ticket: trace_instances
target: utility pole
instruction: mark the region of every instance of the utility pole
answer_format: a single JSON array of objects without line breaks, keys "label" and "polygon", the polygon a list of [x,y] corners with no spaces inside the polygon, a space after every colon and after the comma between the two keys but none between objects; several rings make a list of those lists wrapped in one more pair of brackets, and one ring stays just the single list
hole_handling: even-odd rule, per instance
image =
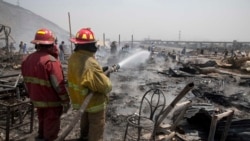
[{"label": "utility pole", "polygon": [[131,37],[132,39],[132,43],[131,47],[133,48],[133,33]]},{"label": "utility pole", "polygon": [[179,31],[179,41],[181,41],[181,31]]},{"label": "utility pole", "polygon": [[120,46],[120,33],[119,36],[119,43],[118,41],[119,44],[119,48]]},{"label": "utility pole", "polygon": [[[70,13],[68,11],[68,16],[69,24],[70,38],[72,37],[71,26]],[[70,44],[71,48],[71,55],[73,53],[72,44],[72,42],[70,42],[71,46]]]},{"label": "utility pole", "polygon": [[105,33],[103,33],[103,44],[105,48],[105,39],[106,41],[105,37]]}]

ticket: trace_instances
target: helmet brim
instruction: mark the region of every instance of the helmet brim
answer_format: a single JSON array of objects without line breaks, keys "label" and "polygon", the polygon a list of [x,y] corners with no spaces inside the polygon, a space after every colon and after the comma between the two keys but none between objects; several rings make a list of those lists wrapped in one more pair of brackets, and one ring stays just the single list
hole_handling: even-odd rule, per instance
[{"label": "helmet brim", "polygon": [[36,40],[32,40],[31,43],[34,44],[42,44],[47,45],[54,44],[54,41],[46,41]]},{"label": "helmet brim", "polygon": [[75,38],[71,38],[70,41],[75,44],[85,44],[92,43],[96,43],[98,41],[80,41]]}]

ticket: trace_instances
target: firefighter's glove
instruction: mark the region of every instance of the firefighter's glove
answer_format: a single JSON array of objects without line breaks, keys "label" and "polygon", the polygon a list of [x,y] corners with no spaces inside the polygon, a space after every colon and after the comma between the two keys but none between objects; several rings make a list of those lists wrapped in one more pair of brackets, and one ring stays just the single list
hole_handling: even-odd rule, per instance
[{"label": "firefighter's glove", "polygon": [[67,113],[70,107],[70,103],[68,102],[64,102],[63,104],[62,102],[63,109],[63,113]]},{"label": "firefighter's glove", "polygon": [[108,66],[103,66],[105,67],[102,67],[103,72],[107,71],[109,68]]},{"label": "firefighter's glove", "polygon": [[109,67],[107,66],[103,66],[105,67],[102,67],[103,72],[107,75],[106,76],[110,77],[110,72],[105,72],[109,70]]}]

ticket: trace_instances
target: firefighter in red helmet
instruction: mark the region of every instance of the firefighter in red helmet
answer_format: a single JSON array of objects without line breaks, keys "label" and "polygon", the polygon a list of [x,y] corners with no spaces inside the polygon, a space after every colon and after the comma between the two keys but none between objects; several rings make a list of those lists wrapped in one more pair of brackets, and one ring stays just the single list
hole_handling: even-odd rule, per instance
[{"label": "firefighter in red helmet", "polygon": [[84,101],[86,97],[89,93],[93,93],[93,96],[88,105],[86,109],[81,117],[80,125],[81,131],[80,136],[80,140],[85,141],[103,141],[103,137],[105,122],[105,109],[107,104],[108,96],[107,94],[111,91],[112,86],[109,78],[104,73],[102,68],[94,57],[97,50],[95,37],[93,33],[90,28],[81,28],[77,33],[75,38],[71,38],[70,41],[75,44],[75,48],[74,53],[70,56],[68,64],[68,82],[69,94],[71,102],[73,109],[79,109],[81,105]]},{"label": "firefighter in red helmet", "polygon": [[28,92],[30,98],[33,104],[36,108],[39,122],[38,134],[37,139],[42,139],[46,141],[52,141],[56,139],[58,135],[60,128],[60,116],[69,109],[69,97],[65,87],[64,78],[61,65],[58,59],[55,58],[55,38],[54,34],[49,30],[44,28],[38,30],[35,35],[35,39],[30,42],[35,44],[37,51],[31,54],[22,62],[21,71],[23,76],[24,82]]}]

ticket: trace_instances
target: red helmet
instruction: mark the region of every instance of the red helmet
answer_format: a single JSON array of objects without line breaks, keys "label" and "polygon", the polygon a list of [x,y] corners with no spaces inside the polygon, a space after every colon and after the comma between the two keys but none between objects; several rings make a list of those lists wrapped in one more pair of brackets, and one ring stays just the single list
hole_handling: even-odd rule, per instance
[{"label": "red helmet", "polygon": [[41,29],[40,29],[36,32],[35,37],[35,39],[31,41],[31,43],[36,44],[46,44],[44,45],[54,44],[56,39],[56,38],[53,33],[53,32],[47,29],[43,28]]},{"label": "red helmet", "polygon": [[95,43],[96,41],[94,35],[94,34],[91,30],[90,28],[84,28],[80,29],[77,33],[75,38],[72,38],[69,40],[75,44],[80,44]]}]

